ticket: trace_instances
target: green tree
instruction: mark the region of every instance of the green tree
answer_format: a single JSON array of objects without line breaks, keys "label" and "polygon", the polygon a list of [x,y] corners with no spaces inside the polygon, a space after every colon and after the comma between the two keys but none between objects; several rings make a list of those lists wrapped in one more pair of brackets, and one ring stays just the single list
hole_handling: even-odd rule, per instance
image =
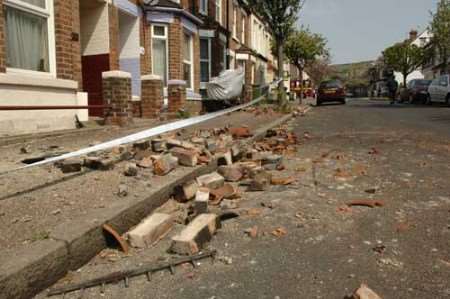
[{"label": "green tree", "polygon": [[290,63],[294,65],[298,69],[300,82],[303,82],[303,72],[307,66],[313,64],[319,57],[328,57],[329,55],[327,47],[327,41],[321,34],[313,33],[308,29],[302,28],[299,30],[295,30],[289,37],[286,42],[284,49],[285,54]]},{"label": "green tree", "polygon": [[314,83],[316,85],[318,85],[330,75],[332,71],[330,67],[330,62],[329,57],[318,58],[314,63],[307,65],[305,69],[311,79]]},{"label": "green tree", "polygon": [[448,58],[450,54],[450,0],[441,0],[438,4],[436,13],[432,14],[432,20],[430,26],[430,30],[432,34],[432,40],[434,46],[438,51],[443,63],[442,65],[442,69],[445,73],[449,71],[448,66]]},{"label": "green tree", "polygon": [[[302,8],[305,0],[250,0],[250,4],[263,19],[271,30],[277,50],[276,53],[278,61],[278,76],[281,80],[284,75],[284,45],[286,40],[294,28],[294,25],[298,18],[298,14]],[[282,107],[286,104],[286,96],[283,92],[279,92],[279,102]],[[280,91],[284,90],[283,82],[280,82],[279,87]]]},{"label": "green tree", "polygon": [[399,72],[403,75],[404,85],[405,87],[407,80],[407,76],[417,69],[418,67],[422,65],[425,59],[425,51],[421,48],[417,46],[410,43],[410,41],[406,41],[401,43],[398,43],[386,49],[383,53],[384,61],[387,67],[389,67],[393,70]]}]

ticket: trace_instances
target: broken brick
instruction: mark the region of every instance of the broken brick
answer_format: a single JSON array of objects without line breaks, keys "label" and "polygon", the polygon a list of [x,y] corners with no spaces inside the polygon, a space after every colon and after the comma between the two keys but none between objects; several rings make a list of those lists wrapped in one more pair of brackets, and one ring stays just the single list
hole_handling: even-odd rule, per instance
[{"label": "broken brick", "polygon": [[170,154],[165,154],[153,162],[154,173],[157,175],[162,176],[166,175],[176,168],[176,167],[178,163],[178,159]]},{"label": "broken brick", "polygon": [[158,153],[163,152],[167,149],[167,145],[165,140],[163,139],[159,139],[153,139],[151,142],[152,149],[153,151]]},{"label": "broken brick", "polygon": [[155,213],[150,216],[146,218],[139,224],[129,232],[126,235],[129,242],[131,246],[138,248],[144,248],[149,246],[155,243],[161,239],[172,227],[174,223],[174,220],[172,216],[168,214],[159,213]]},{"label": "broken brick", "polygon": [[133,145],[133,149],[135,150],[139,150],[143,151],[149,149],[150,147],[150,142],[147,140],[142,140],[144,141],[139,141],[134,143]]},{"label": "broken brick", "polygon": [[177,147],[170,149],[170,153],[175,157],[178,158],[178,161],[180,165],[192,167],[196,166],[198,162],[198,158],[197,154],[193,151],[178,147]]},{"label": "broken brick", "polygon": [[233,161],[231,151],[227,151],[218,154],[218,165],[232,165],[233,163]]},{"label": "broken brick", "polygon": [[114,168],[114,165],[116,161],[110,158],[90,157],[88,157],[84,159],[84,163],[83,163],[85,167],[95,170],[110,170]]},{"label": "broken brick", "polygon": [[218,173],[222,175],[225,179],[226,181],[231,182],[237,182],[243,178],[243,173],[240,166],[231,165],[229,166],[220,166],[218,169]]},{"label": "broken brick", "polygon": [[218,228],[220,227],[220,222],[218,217],[214,214],[201,214],[194,219],[181,233],[173,237],[172,240],[171,251],[178,254],[185,255],[190,255],[198,253],[206,243],[210,241]]},{"label": "broken brick", "polygon": [[249,191],[266,191],[270,185],[271,184],[272,176],[270,173],[261,168],[259,169],[253,170],[250,174],[251,179],[252,179],[248,188]]},{"label": "broken brick", "polygon": [[198,189],[195,195],[195,199],[193,205],[194,211],[197,215],[200,214],[207,213],[208,211],[208,205],[210,194],[210,193],[209,189],[205,188],[201,188],[199,189]]},{"label": "broken brick", "polygon": [[126,176],[137,176],[138,172],[138,169],[136,164],[132,163],[127,163],[125,167],[124,174]]},{"label": "broken brick", "polygon": [[59,166],[62,172],[66,174],[67,173],[81,172],[83,162],[79,159],[69,159],[62,161]]},{"label": "broken brick", "polygon": [[152,168],[153,166],[153,159],[152,161],[151,157],[147,157],[143,159],[137,163],[137,167],[138,166],[142,168]]},{"label": "broken brick", "polygon": [[184,184],[180,187],[176,189],[176,198],[180,201],[188,201],[194,198],[199,187],[196,181],[192,180]]},{"label": "broken brick", "polygon": [[202,187],[206,187],[210,189],[217,189],[223,186],[225,181],[223,177],[219,174],[217,172],[213,172],[213,173],[208,174],[198,177],[197,180],[198,184]]},{"label": "broken brick", "polygon": [[372,290],[366,285],[365,284],[361,284],[360,288],[359,288],[355,291],[353,295],[353,299],[381,299],[381,297]]},{"label": "broken brick", "polygon": [[238,138],[247,138],[253,136],[251,133],[249,128],[247,127],[236,127],[232,128],[229,128],[229,132],[233,137]]}]

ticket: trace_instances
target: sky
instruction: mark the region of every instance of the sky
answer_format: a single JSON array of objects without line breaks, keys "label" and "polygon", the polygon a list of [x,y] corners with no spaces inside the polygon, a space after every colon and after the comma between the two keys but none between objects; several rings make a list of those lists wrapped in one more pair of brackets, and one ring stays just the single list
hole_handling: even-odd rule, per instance
[{"label": "sky", "polygon": [[376,59],[385,48],[408,37],[409,31],[414,28],[420,32],[426,29],[430,20],[430,11],[436,9],[437,0],[307,0],[299,17],[299,24],[307,26],[314,32],[323,34],[328,40],[328,45],[331,50],[332,63],[349,63]]}]

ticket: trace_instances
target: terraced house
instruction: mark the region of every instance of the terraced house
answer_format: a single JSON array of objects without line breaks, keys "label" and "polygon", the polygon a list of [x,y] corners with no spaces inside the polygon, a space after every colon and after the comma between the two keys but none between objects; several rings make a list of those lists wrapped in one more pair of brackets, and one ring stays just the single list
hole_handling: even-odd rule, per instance
[{"label": "terraced house", "polygon": [[270,33],[265,25],[252,11],[244,0],[162,0],[156,1],[118,0],[0,0],[0,99],[0,105],[35,106],[90,106],[90,109],[0,111],[0,134],[4,135],[75,128],[76,120],[84,121],[91,117],[104,117],[111,102],[109,98],[105,99],[105,75],[129,80],[118,97],[124,97],[118,101],[127,104],[117,113],[124,117],[154,117],[154,113],[147,114],[143,97],[161,97],[157,92],[145,90],[155,85],[144,84],[142,79],[151,80],[161,78],[164,103],[168,106],[170,85],[179,84],[185,86],[187,103],[199,112],[201,108],[201,95],[205,95],[206,83],[225,69],[241,67],[245,70],[245,99],[252,99],[254,87],[271,80],[274,67],[273,58],[270,53]]}]

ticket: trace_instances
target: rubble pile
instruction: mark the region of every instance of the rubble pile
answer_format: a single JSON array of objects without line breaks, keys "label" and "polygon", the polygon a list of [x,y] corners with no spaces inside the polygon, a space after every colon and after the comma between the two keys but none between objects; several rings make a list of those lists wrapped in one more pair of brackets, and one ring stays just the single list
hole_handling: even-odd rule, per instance
[{"label": "rubble pile", "polygon": [[[107,153],[71,160],[64,161],[57,165],[64,173],[81,171],[83,167],[95,170],[112,170],[118,162],[125,161],[120,169],[124,177],[139,177],[140,173],[151,173],[156,176],[166,176],[179,167],[193,167],[217,161],[218,166],[216,171],[198,177],[176,187],[171,201],[177,202],[178,208],[167,211],[158,211],[146,217],[142,222],[124,235],[132,247],[141,248],[151,246],[166,236],[176,222],[183,225],[183,230],[172,238],[171,252],[183,255],[190,255],[198,253],[220,227],[221,215],[230,210],[236,210],[239,206],[238,199],[242,198],[244,192],[259,192],[268,190],[271,185],[287,185],[295,182],[293,178],[273,174],[284,170],[283,157],[296,150],[297,137],[283,128],[268,131],[262,140],[248,144],[245,140],[254,135],[248,127],[227,127],[197,131],[187,138],[181,138],[182,133],[161,135],[151,140],[144,140],[131,145],[118,147]],[[123,185],[120,192],[121,197],[127,196],[127,187]],[[251,230],[251,236],[258,234]]]}]

